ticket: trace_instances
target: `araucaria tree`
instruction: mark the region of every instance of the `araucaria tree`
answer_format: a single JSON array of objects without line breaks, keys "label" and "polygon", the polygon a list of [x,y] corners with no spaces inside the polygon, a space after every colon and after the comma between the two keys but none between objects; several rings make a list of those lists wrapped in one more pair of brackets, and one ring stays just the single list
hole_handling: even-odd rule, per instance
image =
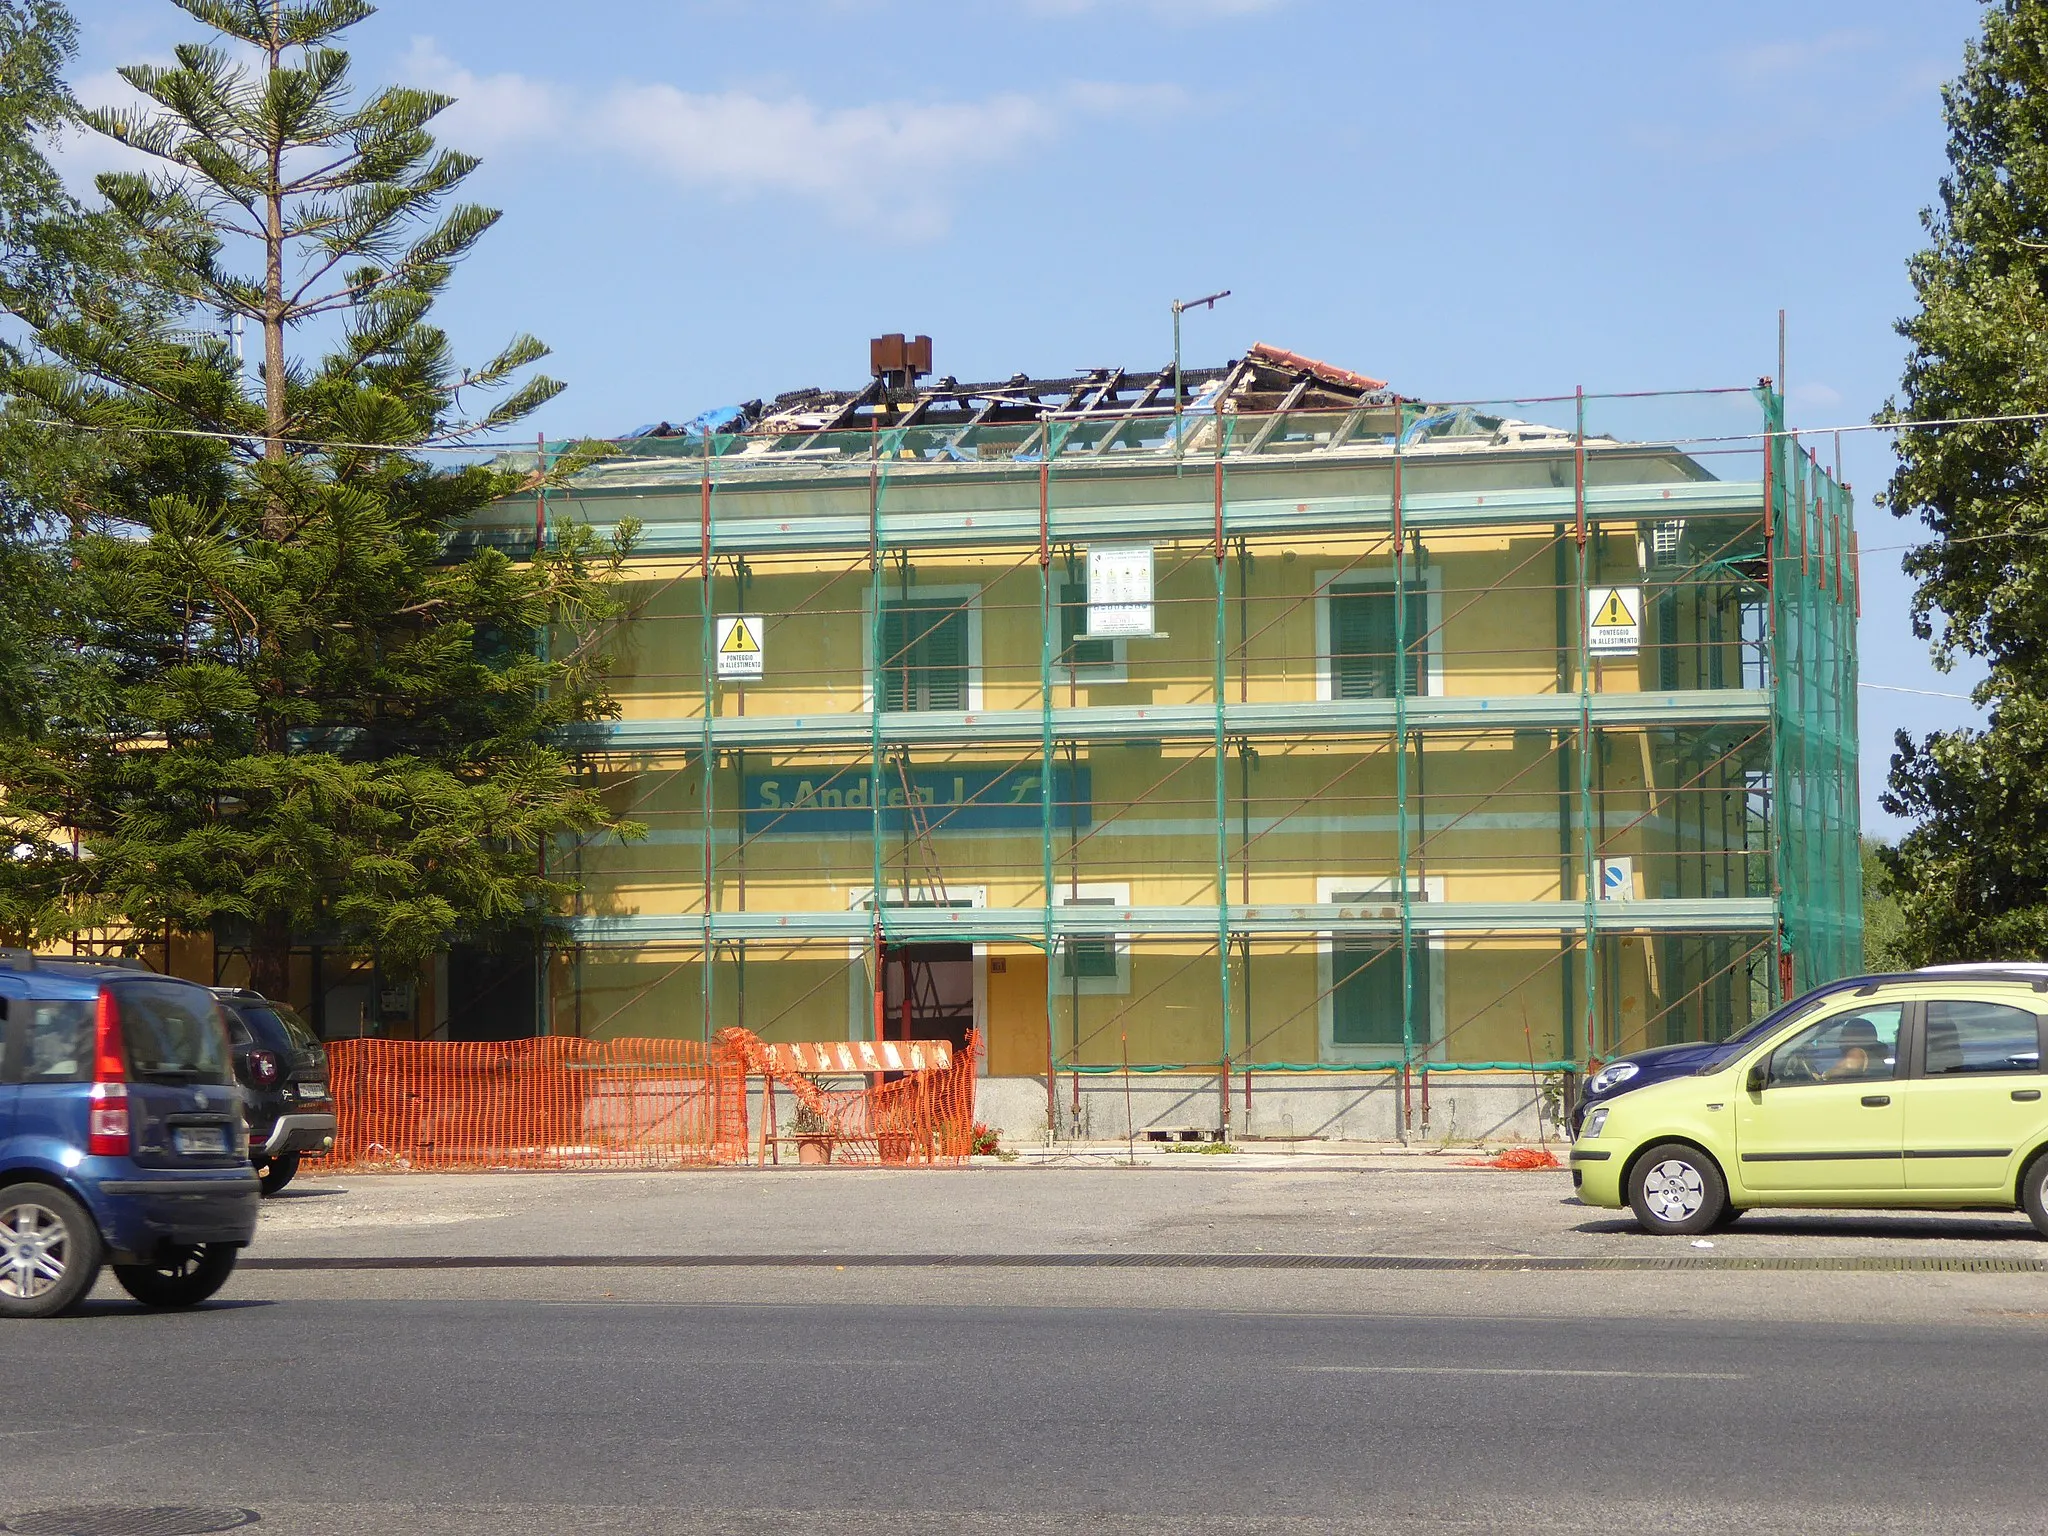
[{"label": "araucaria tree", "polygon": [[2048,254],[2048,3],[2006,0],[1986,7],[1981,38],[1970,47],[1961,76],[1945,90],[1949,166],[1936,206],[1922,216],[1931,242],[1910,264],[1919,308],[1898,327],[1912,345],[1901,397],[1889,408],[1893,419],[1955,422],[1899,432],[1900,464],[1887,494],[1896,515],[1919,518],[1936,537],[1908,557],[1907,570],[1919,580],[1912,621],[1944,667],[1971,656],[1989,668],[1977,697],[1989,712],[1986,727],[1915,737],[1899,732],[1885,807],[1919,823],[1887,857],[1904,916],[1902,947],[1909,962],[2048,956],[2048,429]]},{"label": "araucaria tree", "polygon": [[[149,107],[87,114],[89,126],[155,159],[158,172],[102,175],[103,210],[78,216],[67,237],[94,260],[57,294],[8,294],[33,343],[6,371],[0,476],[32,496],[55,557],[46,563],[60,643],[35,673],[28,727],[0,742],[0,824],[36,829],[0,879],[62,892],[66,920],[190,934],[228,923],[250,935],[254,985],[282,993],[292,942],[311,937],[377,954],[389,970],[415,965],[451,940],[532,927],[566,889],[546,869],[550,842],[616,824],[552,742],[563,726],[610,711],[602,637],[615,614],[619,548],[570,530],[521,561],[452,537],[472,513],[520,486],[508,472],[431,462],[437,450],[520,419],[561,387],[525,371],[546,349],[522,335],[480,369],[459,370],[428,314],[456,265],[497,219],[496,212],[450,200],[477,162],[436,146],[427,126],[449,99],[402,87],[356,96],[336,36],[373,13],[364,0],[174,0],[219,39],[179,46],[174,65],[123,70]],[[222,326],[238,315],[261,344],[259,383],[248,388]]]}]

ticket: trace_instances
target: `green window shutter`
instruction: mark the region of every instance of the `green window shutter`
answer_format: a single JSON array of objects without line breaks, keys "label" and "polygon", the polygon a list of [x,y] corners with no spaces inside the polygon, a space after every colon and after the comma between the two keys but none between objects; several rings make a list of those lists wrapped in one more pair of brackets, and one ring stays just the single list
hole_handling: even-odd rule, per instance
[{"label": "green window shutter", "polygon": [[[1116,943],[1110,939],[1067,937],[1062,942],[1062,976],[1068,980],[1115,979],[1118,974]],[[1061,904],[1072,906],[1110,906],[1115,903],[1101,897],[1074,899]]]},{"label": "green window shutter", "polygon": [[1656,635],[1659,687],[1668,691],[1679,687],[1679,662],[1677,594],[1674,588],[1653,595],[1651,602],[1656,618]]},{"label": "green window shutter", "polygon": [[881,635],[878,665],[882,680],[883,710],[900,711],[906,708],[905,699],[906,669],[914,671],[913,658],[905,652],[911,635],[907,620],[910,616],[903,606],[890,605],[884,607],[881,617]]},{"label": "green window shutter", "polygon": [[946,600],[915,600],[887,604],[882,615],[879,669],[881,676],[884,710],[964,710],[967,700],[967,611],[964,605]]},{"label": "green window shutter", "polygon": [[[1394,698],[1395,694],[1394,657],[1397,649],[1395,592],[1391,584],[1334,591],[1329,599],[1332,696],[1338,700]],[[1430,646],[1427,593],[1408,593],[1406,690],[1411,697],[1426,692],[1422,667]]]},{"label": "green window shutter", "polygon": [[[1340,938],[1333,943],[1333,1045],[1344,1048],[1386,1046],[1398,1052],[1403,1043],[1403,998],[1399,943],[1380,940]],[[1410,985],[1413,991],[1414,1043],[1423,1048],[1429,1044],[1431,1011],[1429,953],[1426,940],[1418,939],[1410,953]]]},{"label": "green window shutter", "polygon": [[1063,976],[1068,979],[1114,979],[1118,973],[1114,941],[1070,938],[1063,945]]},{"label": "green window shutter", "polygon": [[967,706],[967,613],[964,607],[935,604],[924,606],[918,615],[920,632],[916,644],[924,697],[916,701],[917,708],[933,710],[964,710]]},{"label": "green window shutter", "polygon": [[1060,629],[1060,661],[1073,668],[1106,667],[1115,663],[1114,641],[1106,639],[1089,640],[1080,638],[1086,631],[1087,611],[1085,583],[1069,582],[1061,586],[1059,607]]}]

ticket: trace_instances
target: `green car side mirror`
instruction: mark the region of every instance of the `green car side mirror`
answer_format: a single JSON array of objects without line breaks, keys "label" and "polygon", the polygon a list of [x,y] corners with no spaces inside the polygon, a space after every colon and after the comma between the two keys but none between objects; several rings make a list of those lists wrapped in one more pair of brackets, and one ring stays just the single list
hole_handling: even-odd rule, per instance
[{"label": "green car side mirror", "polygon": [[1768,1086],[1769,1078],[1768,1067],[1766,1061],[1758,1061],[1750,1066],[1745,1082],[1745,1090],[1752,1093],[1760,1093]]}]

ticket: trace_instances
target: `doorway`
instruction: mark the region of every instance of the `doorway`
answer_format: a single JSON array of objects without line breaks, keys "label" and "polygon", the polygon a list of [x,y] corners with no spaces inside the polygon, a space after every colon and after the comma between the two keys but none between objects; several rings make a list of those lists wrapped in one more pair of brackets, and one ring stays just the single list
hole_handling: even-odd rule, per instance
[{"label": "doorway", "polygon": [[963,1050],[976,1020],[976,956],[972,943],[922,943],[888,946],[883,953],[884,1014],[881,1036],[890,1040],[944,1040]]}]

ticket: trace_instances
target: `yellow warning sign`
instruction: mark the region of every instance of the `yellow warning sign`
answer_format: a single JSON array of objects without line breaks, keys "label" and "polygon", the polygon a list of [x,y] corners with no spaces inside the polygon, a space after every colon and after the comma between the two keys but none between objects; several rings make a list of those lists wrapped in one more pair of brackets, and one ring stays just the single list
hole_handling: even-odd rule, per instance
[{"label": "yellow warning sign", "polygon": [[719,679],[760,679],[764,674],[764,652],[762,640],[765,629],[762,615],[732,615],[718,618],[716,622],[716,672]]},{"label": "yellow warning sign", "polygon": [[1593,587],[1588,590],[1588,615],[1587,640],[1589,653],[1596,655],[1634,655],[1640,648],[1642,596],[1640,587]]},{"label": "yellow warning sign", "polygon": [[1629,611],[1619,590],[1609,590],[1605,603],[1594,620],[1595,627],[1629,626],[1638,622],[1635,616]]}]

